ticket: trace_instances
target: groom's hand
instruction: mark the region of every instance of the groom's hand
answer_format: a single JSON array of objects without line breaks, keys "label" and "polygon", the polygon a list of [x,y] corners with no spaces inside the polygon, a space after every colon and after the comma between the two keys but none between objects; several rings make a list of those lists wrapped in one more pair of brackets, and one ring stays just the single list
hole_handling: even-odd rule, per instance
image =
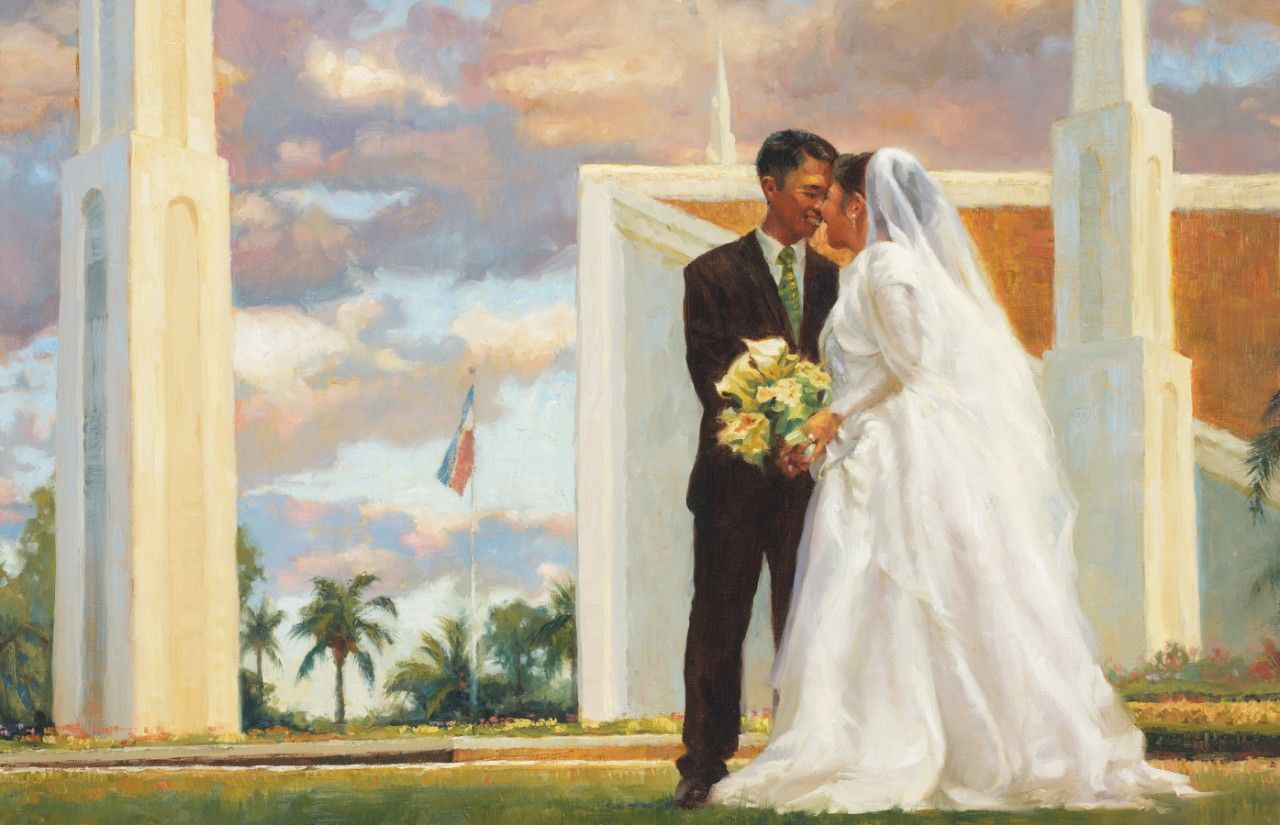
[{"label": "groom's hand", "polygon": [[793,446],[782,445],[778,451],[775,460],[776,464],[786,477],[795,478],[807,472],[810,462],[809,457],[805,455],[805,445]]}]

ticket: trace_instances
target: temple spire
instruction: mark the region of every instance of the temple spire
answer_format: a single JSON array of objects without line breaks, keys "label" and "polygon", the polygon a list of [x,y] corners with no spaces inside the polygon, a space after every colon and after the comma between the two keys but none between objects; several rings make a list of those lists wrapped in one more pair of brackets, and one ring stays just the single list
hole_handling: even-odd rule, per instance
[{"label": "temple spire", "polygon": [[725,65],[722,35],[717,36],[717,76],[716,89],[711,101],[712,111],[711,140],[707,148],[707,159],[711,164],[732,165],[737,163],[736,139],[732,131],[730,99]]},{"label": "temple spire", "polygon": [[1149,100],[1146,73],[1146,12],[1143,0],[1080,0],[1075,4],[1073,112],[1080,113],[1097,110],[1120,103],[1148,106]]}]

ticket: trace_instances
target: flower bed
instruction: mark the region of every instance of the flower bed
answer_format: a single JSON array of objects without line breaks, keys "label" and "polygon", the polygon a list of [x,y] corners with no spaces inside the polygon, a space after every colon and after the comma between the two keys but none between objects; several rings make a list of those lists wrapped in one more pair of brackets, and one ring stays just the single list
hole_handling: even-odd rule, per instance
[{"label": "flower bed", "polygon": [[[0,753],[34,749],[57,749],[68,750],[138,746],[216,744],[238,743],[242,744],[327,741],[336,740],[374,740],[408,738],[441,738],[470,736],[521,737],[668,734],[680,734],[684,715],[676,713],[665,716],[618,720],[606,722],[491,718],[479,724],[457,723],[409,726],[349,724],[344,730],[297,731],[282,727],[225,736],[148,736],[117,740],[81,736],[63,732],[37,737],[33,735],[10,741],[0,741]],[[743,717],[742,730],[746,733],[769,733],[769,714],[765,712]]]},{"label": "flower bed", "polygon": [[1176,700],[1153,702],[1129,702],[1128,706],[1138,724],[1145,728],[1179,726],[1220,729],[1249,729],[1255,731],[1266,731],[1280,734],[1280,701],[1201,701],[1180,699]]}]

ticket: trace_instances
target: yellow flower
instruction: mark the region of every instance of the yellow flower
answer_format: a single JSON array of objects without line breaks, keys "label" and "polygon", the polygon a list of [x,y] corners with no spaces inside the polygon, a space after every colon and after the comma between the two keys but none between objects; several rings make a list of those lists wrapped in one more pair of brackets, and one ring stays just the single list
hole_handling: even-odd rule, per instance
[{"label": "yellow flower", "polygon": [[727,411],[719,416],[724,425],[717,435],[717,441],[751,463],[760,464],[768,450],[771,431],[770,419],[756,412]]},{"label": "yellow flower", "polygon": [[775,383],[772,387],[773,397],[785,408],[800,404],[802,391],[800,384],[794,378],[785,378]]},{"label": "yellow flower", "polygon": [[804,361],[797,366],[797,375],[815,389],[820,390],[825,390],[830,388],[831,384],[831,376],[818,365],[808,361]]}]

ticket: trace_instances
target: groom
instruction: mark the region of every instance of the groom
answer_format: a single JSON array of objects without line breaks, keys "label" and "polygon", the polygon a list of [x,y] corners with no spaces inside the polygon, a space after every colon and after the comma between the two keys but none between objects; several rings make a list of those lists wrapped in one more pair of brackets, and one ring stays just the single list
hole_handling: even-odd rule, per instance
[{"label": "groom", "polygon": [[743,339],[782,338],[808,359],[819,361],[818,336],[837,294],[838,270],[836,265],[807,247],[807,240],[817,228],[837,151],[829,142],[807,131],[785,130],[769,135],[759,150],[755,165],[768,208],[762,225],[738,240],[702,254],[685,268],[684,318],[688,368],[703,409],[697,453],[686,498],[694,517],[694,590],[684,665],[686,704],[683,740],[687,752],[676,761],[681,777],[675,800],[679,808],[705,806],[711,786],[727,774],[726,761],[737,749],[741,709],[742,649],[763,561],[768,563],[772,597],[772,626],[776,646],[784,626],[792,589],[796,555],[812,481],[788,454],[776,454],[761,472],[716,443],[717,416],[728,404],[713,387],[744,349]]}]

